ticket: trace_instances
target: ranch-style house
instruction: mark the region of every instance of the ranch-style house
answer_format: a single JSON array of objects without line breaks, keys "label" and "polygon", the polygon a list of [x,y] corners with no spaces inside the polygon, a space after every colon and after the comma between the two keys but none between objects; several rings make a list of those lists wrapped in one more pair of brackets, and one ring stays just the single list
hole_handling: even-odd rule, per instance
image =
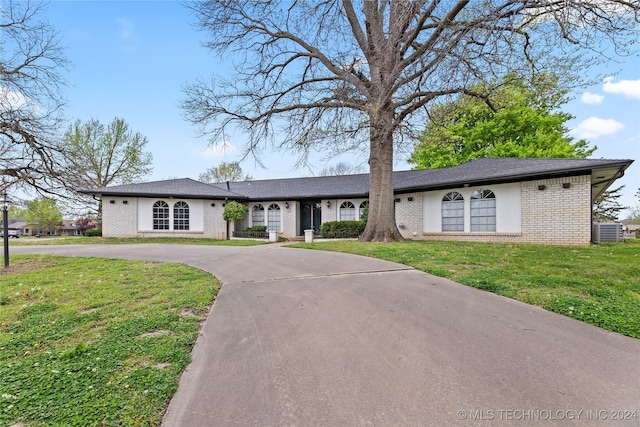
[{"label": "ranch-style house", "polygon": [[[588,245],[592,240],[592,207],[595,200],[624,174],[633,160],[500,158],[475,160],[455,167],[427,170],[394,171],[394,189],[397,226],[406,239],[502,242],[525,242],[553,244]],[[195,237],[226,239],[232,230],[261,225],[285,238],[304,235],[306,230],[314,229],[318,233],[322,222],[359,219],[362,211],[368,202],[369,174],[260,180],[209,184],[186,178],[82,190],[102,199],[102,232],[105,237]],[[245,204],[249,210],[248,218],[239,224],[227,224],[223,219],[224,204],[232,200]]]}]

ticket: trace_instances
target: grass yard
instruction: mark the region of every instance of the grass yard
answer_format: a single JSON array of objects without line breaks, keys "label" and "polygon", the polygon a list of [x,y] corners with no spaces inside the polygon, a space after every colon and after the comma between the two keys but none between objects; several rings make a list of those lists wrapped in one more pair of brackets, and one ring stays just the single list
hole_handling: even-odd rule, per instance
[{"label": "grass yard", "polygon": [[[13,256],[10,270],[0,269],[0,425],[49,426],[157,426],[187,364],[201,325],[219,289],[220,283],[209,274],[184,265],[142,261],[33,255]],[[447,242],[362,243],[354,241],[316,242],[291,246],[346,252],[384,259],[409,265],[423,271],[528,303],[633,337],[640,338],[640,239],[622,243],[602,244],[585,247]],[[71,238],[50,240],[51,244],[70,243],[172,243],[249,245],[263,243],[243,240],[217,241],[201,239],[133,239]],[[34,239],[34,243],[43,244],[47,241]]]},{"label": "grass yard", "polygon": [[135,244],[153,243],[158,244],[179,244],[202,245],[231,246],[252,246],[266,244],[267,242],[258,240],[244,239],[221,240],[204,238],[173,238],[169,237],[147,238],[116,238],[76,236],[68,237],[57,236],[38,238],[29,236],[18,239],[9,239],[10,245],[20,246],[23,245],[53,245],[76,244],[124,244],[128,243]]},{"label": "grass yard", "polygon": [[388,260],[411,266],[419,270],[531,304],[629,336],[640,339],[640,238],[620,243],[609,243],[582,247],[570,246],[551,246],[527,244],[500,244],[424,241],[408,241],[400,243],[362,243],[355,241],[332,241],[293,245],[299,247],[346,252]]},{"label": "grass yard", "polygon": [[190,352],[197,338],[201,324],[219,289],[219,282],[209,274],[184,265],[108,259],[24,255],[12,257],[11,269],[0,271],[0,425],[6,426],[21,422],[26,426],[158,426],[166,404],[177,388],[180,374],[190,361]]}]

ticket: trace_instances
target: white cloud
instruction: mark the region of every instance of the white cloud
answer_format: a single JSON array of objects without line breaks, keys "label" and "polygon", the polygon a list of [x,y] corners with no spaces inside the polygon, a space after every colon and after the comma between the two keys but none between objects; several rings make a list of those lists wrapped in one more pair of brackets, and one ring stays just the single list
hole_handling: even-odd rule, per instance
[{"label": "white cloud", "polygon": [[630,98],[640,99],[640,79],[636,80],[621,80],[615,83],[613,77],[606,77],[603,82],[603,91],[608,93],[619,94],[623,95]]},{"label": "white cloud", "polygon": [[120,17],[117,21],[119,28],[119,35],[121,40],[125,41],[129,41],[135,39],[135,24],[131,21]]},{"label": "white cloud", "polygon": [[192,151],[192,155],[200,156],[205,158],[209,158],[222,157],[228,154],[235,152],[235,146],[228,141],[224,141],[217,144],[211,144],[205,150]]},{"label": "white cloud", "polygon": [[603,101],[604,97],[603,95],[595,94],[588,92],[586,92],[582,94],[581,99],[582,102],[588,104],[595,105],[599,104]]},{"label": "white cloud", "polygon": [[589,139],[596,139],[602,136],[611,135],[621,130],[624,126],[623,124],[613,119],[604,119],[596,117],[590,117],[580,123],[570,132],[580,138]]},{"label": "white cloud", "polygon": [[118,28],[119,26],[118,35],[120,40],[121,46],[122,51],[127,54],[135,53],[137,49],[136,43],[136,39],[135,24],[134,22],[124,18],[118,18],[117,20]]},{"label": "white cloud", "polygon": [[0,87],[0,111],[8,111],[26,108],[27,107],[32,106],[28,99],[22,94],[17,92],[12,91],[6,87]]}]

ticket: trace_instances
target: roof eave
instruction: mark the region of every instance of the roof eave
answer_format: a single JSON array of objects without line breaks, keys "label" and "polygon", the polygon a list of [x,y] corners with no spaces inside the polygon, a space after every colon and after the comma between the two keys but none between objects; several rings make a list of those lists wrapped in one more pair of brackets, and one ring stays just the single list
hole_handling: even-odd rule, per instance
[{"label": "roof eave", "polygon": [[238,200],[248,200],[247,197],[235,194],[225,195],[214,195],[192,194],[159,193],[137,193],[115,192],[105,192],[79,191],[82,193],[103,197],[134,197],[157,198],[189,199],[221,200],[229,199]]},{"label": "roof eave", "polygon": [[401,187],[394,191],[397,193],[406,193],[423,190],[427,190],[431,191],[441,189],[459,188],[465,186],[470,186],[487,185],[514,182],[520,182],[541,179],[559,178],[573,176],[587,175],[592,174],[594,170],[615,167],[619,167],[619,174],[617,178],[613,179],[609,185],[614,181],[623,175],[625,170],[630,166],[633,160],[626,160],[618,162],[614,162],[604,165],[585,167],[567,168],[555,171],[537,172],[513,175],[508,175],[487,179],[458,180],[449,182],[431,185],[418,185],[407,187]]}]

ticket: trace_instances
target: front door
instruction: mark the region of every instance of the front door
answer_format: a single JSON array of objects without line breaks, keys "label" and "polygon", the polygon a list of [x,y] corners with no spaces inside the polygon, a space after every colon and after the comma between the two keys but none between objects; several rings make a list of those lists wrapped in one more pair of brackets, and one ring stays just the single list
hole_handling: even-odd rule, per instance
[{"label": "front door", "polygon": [[301,202],[301,226],[300,235],[304,235],[304,230],[314,228],[314,234],[320,234],[321,216],[321,205],[320,201],[314,201],[312,202]]}]

